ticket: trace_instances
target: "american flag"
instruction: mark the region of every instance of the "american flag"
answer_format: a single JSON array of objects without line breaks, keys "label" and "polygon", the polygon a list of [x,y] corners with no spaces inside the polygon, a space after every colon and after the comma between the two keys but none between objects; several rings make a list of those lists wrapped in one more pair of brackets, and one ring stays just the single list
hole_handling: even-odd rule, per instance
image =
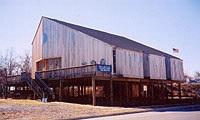
[{"label": "american flag", "polygon": [[179,49],[175,48],[173,48],[173,52],[175,53],[179,53]]}]

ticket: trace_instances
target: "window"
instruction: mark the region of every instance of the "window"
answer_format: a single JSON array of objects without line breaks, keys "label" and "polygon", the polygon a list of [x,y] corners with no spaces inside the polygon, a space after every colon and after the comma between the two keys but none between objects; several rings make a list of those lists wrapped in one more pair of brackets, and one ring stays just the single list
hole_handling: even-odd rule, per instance
[{"label": "window", "polygon": [[61,59],[59,58],[55,58],[53,59],[49,59],[48,62],[48,70],[52,70],[61,68]]},{"label": "window", "polygon": [[37,63],[37,71],[42,71],[49,70],[60,69],[61,67],[61,58],[51,58],[49,59],[45,59],[38,62]]}]

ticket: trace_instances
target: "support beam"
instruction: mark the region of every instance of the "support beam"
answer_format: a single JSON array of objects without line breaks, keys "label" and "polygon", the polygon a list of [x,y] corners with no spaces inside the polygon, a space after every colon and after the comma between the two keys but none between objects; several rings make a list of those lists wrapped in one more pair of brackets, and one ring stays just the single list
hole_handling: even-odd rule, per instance
[{"label": "support beam", "polygon": [[150,83],[151,88],[150,92],[151,90],[151,99],[150,97],[151,101],[150,99],[150,104],[154,104],[155,100],[154,102],[155,98],[154,93],[154,82],[152,80]]},{"label": "support beam", "polygon": [[62,81],[63,80],[59,79],[59,101],[62,101]]},{"label": "support beam", "polygon": [[173,82],[171,80],[171,98],[173,101]]},{"label": "support beam", "polygon": [[178,83],[179,95],[179,100],[183,99],[180,97],[182,97],[181,92],[181,83]]},{"label": "support beam", "polygon": [[83,88],[83,84],[82,82],[81,89],[81,96],[85,95],[84,94],[83,91],[84,93]]},{"label": "support beam", "polygon": [[96,78],[92,77],[92,105],[95,106],[96,104],[96,90],[95,79]]},{"label": "support beam", "polygon": [[86,88],[87,84],[85,79],[83,79],[83,95],[86,95]]},{"label": "support beam", "polygon": [[74,83],[73,81],[72,88],[72,96],[75,97],[74,92]]},{"label": "support beam", "polygon": [[80,85],[79,84],[77,85],[78,91],[78,98],[80,95]]},{"label": "support beam", "polygon": [[110,103],[112,107],[113,104],[113,81],[111,77],[110,82]]},{"label": "support beam", "polygon": [[163,80],[161,83],[161,97],[160,95],[161,99],[160,98],[162,104],[163,102],[164,104],[165,99],[164,92]]},{"label": "support beam", "polygon": [[139,86],[139,97],[141,100],[142,96],[142,86],[141,81],[140,79]]},{"label": "support beam", "polygon": [[129,102],[129,99],[128,96],[129,98],[128,93],[128,82],[126,80],[125,85],[125,106],[127,106]]},{"label": "support beam", "polygon": [[70,86],[68,81],[67,90],[67,97],[69,97],[70,93],[70,88],[69,90]]}]

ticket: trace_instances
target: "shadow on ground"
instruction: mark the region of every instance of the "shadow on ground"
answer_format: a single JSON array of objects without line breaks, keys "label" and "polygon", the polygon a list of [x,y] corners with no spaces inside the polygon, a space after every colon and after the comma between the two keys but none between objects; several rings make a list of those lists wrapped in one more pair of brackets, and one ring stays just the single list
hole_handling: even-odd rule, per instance
[{"label": "shadow on ground", "polygon": [[159,112],[187,112],[200,111],[200,104],[198,105],[191,105],[181,106],[173,107],[165,108],[161,108],[159,109],[160,108],[156,109],[152,110],[152,111]]},{"label": "shadow on ground", "polygon": [[180,105],[172,106],[173,105],[169,106],[150,106],[136,107],[139,108],[148,109],[148,110],[133,112],[127,112],[119,113],[104,115],[94,116],[80,117],[69,119],[66,120],[70,120],[84,119],[95,118],[102,117],[115,116],[119,115],[134,114],[138,113],[151,112],[187,112],[200,111],[200,104],[197,104],[193,105],[183,105],[185,106]]}]

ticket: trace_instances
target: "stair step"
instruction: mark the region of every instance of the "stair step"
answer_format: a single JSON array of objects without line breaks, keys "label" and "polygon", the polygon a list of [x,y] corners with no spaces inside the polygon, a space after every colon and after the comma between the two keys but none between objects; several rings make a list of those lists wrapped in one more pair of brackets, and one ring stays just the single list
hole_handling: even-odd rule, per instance
[{"label": "stair step", "polygon": [[36,73],[35,80],[32,80],[31,75],[29,73],[25,73],[25,72],[21,74],[21,79],[26,82],[33,91],[38,97],[42,99],[43,98],[47,98],[52,97],[53,93],[52,91],[44,81],[40,79],[40,75],[39,77]]}]

